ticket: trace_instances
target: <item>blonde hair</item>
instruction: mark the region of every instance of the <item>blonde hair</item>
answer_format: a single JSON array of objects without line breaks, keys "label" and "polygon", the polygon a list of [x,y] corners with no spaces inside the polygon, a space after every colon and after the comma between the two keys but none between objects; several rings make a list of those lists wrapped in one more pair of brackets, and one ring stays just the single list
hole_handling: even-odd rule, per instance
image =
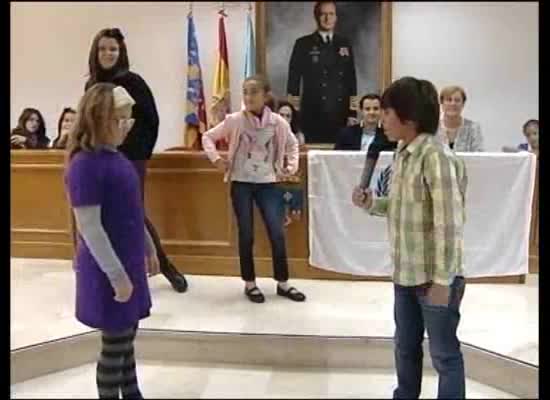
[{"label": "blonde hair", "polygon": [[80,101],[78,108],[75,122],[69,134],[68,143],[68,156],[69,160],[80,151],[92,151],[96,150],[98,146],[106,142],[107,138],[114,134],[115,109],[127,106],[133,106],[135,102],[125,89],[110,83],[97,83],[88,89]]},{"label": "blonde hair", "polygon": [[467,98],[465,91],[462,87],[454,85],[455,86],[448,86],[442,89],[440,95],[440,103],[443,103],[444,98],[451,97],[454,93],[459,92],[461,95],[464,104],[466,102]]}]

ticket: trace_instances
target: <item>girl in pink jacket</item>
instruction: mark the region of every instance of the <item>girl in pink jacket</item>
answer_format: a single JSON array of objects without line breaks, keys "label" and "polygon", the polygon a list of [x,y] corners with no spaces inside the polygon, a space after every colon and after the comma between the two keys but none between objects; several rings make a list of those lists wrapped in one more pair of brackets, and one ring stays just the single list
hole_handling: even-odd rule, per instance
[{"label": "girl in pink jacket", "polygon": [[[263,76],[255,75],[246,79],[243,84],[243,94],[244,110],[227,115],[225,120],[205,133],[202,137],[203,147],[208,157],[220,171],[224,172],[224,182],[231,181],[231,197],[238,227],[241,275],[245,283],[244,293],[254,303],[264,303],[265,297],[256,285],[253,255],[254,232],[253,227],[253,201],[257,205],[266,226],[272,249],[274,277],[277,282],[277,294],[295,301],[305,301],[305,295],[288,284],[288,266],[283,226],[284,216],[284,206],[276,182],[297,172],[299,157],[298,142],[289,125],[283,118],[269,109],[266,104],[270,90],[269,84]],[[222,138],[228,143],[227,159],[222,158],[216,149],[215,143]]]}]

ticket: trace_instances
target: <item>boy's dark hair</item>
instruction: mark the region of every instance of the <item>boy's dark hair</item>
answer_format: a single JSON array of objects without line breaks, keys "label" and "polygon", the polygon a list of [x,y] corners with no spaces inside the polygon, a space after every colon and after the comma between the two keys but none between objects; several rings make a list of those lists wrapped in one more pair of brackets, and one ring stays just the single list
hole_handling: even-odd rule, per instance
[{"label": "boy's dark hair", "polygon": [[[106,28],[97,33],[93,40],[89,55],[89,78],[86,86],[86,90],[96,83],[104,81],[107,76],[113,78],[124,75],[129,71],[129,61],[127,49],[124,36],[118,28]],[[116,63],[110,71],[104,71],[99,62],[98,56],[99,46],[99,42],[103,37],[108,38],[115,39],[119,47],[119,56]]]},{"label": "boy's dark hair", "polygon": [[402,122],[409,121],[415,122],[417,133],[424,133],[435,134],[438,128],[440,113],[440,107],[437,90],[433,84],[426,80],[421,80],[411,77],[404,77],[392,83],[384,92],[382,96],[382,109],[392,108]]},{"label": "boy's dark hair", "polygon": [[319,20],[321,13],[321,6],[328,3],[333,4],[336,10],[337,10],[337,6],[335,1],[317,1],[314,6],[314,17],[317,23],[318,26],[319,24]]},{"label": "boy's dark hair", "polygon": [[378,100],[380,103],[381,105],[381,96],[377,94],[373,93],[370,93],[365,95],[360,99],[359,104],[359,109],[361,109],[363,108],[363,104],[365,100]]},{"label": "boy's dark hair", "polygon": [[537,125],[535,126],[539,127],[539,121],[536,119],[531,119],[527,121],[523,124],[523,125],[522,129],[524,133],[528,126],[533,125]]}]

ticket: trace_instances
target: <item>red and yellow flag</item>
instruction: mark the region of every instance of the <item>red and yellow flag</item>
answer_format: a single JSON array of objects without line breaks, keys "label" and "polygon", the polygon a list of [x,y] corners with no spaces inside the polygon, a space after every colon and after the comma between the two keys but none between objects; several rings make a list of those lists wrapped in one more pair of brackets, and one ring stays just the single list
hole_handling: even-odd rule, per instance
[{"label": "red and yellow flag", "polygon": [[[225,119],[226,114],[230,113],[231,108],[230,101],[230,85],[227,43],[225,31],[224,19],[225,15],[222,10],[220,13],[218,28],[218,35],[219,39],[218,54],[214,78],[213,89],[213,99],[212,97],[210,128],[221,122]],[[221,148],[225,147],[226,143],[219,143]]]}]

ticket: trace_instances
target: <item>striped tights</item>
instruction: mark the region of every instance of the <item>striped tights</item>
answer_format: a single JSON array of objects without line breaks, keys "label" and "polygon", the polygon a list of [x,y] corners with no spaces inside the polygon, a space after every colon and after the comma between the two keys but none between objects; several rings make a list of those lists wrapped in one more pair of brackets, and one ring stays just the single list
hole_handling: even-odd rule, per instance
[{"label": "striped tights", "polygon": [[141,399],[143,398],[139,389],[136,372],[136,366],[134,354],[134,341],[137,330],[137,325],[133,328],[119,332],[110,332],[102,331],[102,350],[97,364],[96,379],[99,397],[101,399],[119,399],[120,392],[123,399]]}]

